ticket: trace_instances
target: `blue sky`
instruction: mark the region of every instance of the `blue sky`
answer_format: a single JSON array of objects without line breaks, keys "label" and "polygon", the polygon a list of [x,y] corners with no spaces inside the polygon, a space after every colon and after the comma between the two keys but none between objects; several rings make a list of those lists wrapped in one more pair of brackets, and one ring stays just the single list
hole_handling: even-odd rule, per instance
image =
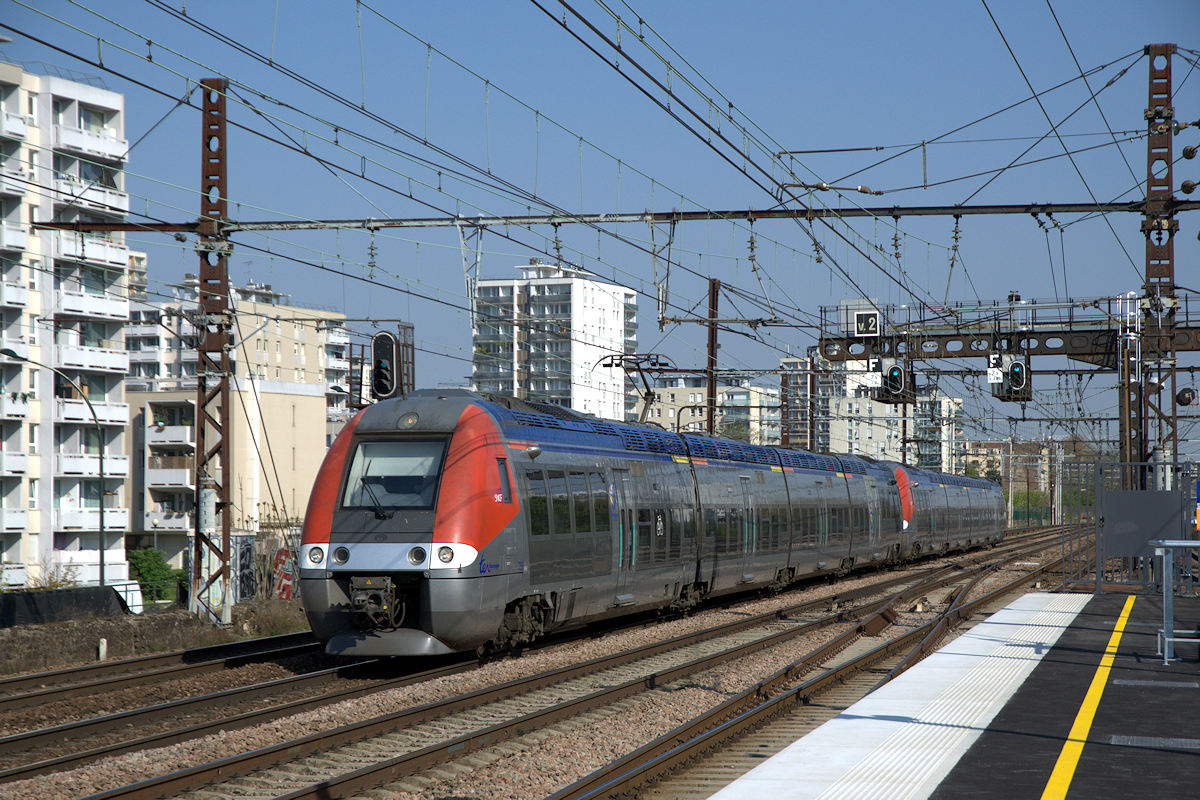
[{"label": "blue sky", "polygon": [[[230,135],[230,196],[237,219],[415,217],[526,212],[768,208],[777,202],[532,3],[186,3],[174,3],[2,2],[4,23],[93,61],[99,51],[111,74],[17,35],[2,51],[11,61],[48,63],[103,77],[108,87],[126,94],[131,205],[151,219],[186,220],[198,214],[198,112],[126,80],[130,77],[178,98],[200,78],[222,73],[234,80],[238,97],[229,118],[264,135],[235,128]],[[634,30],[621,33],[624,70],[639,64],[678,95],[670,110],[686,117],[681,101],[711,122],[734,105],[720,131],[739,147],[747,129],[762,145],[751,157],[773,179],[790,167],[799,180],[870,185],[884,196],[820,194],[813,202],[882,205],[1057,202],[1138,198],[1145,171],[1144,139],[1116,147],[1080,79],[1042,97],[1045,113],[1058,123],[1069,147],[1082,148],[1073,167],[1052,135],[1023,157],[1048,161],[964,180],[951,179],[1008,165],[1050,128],[1039,106],[1030,102],[925,147],[924,175],[921,149],[861,172],[873,163],[1030,97],[1025,77],[1038,92],[1107,64],[1088,79],[1117,138],[1140,136],[1146,99],[1145,44],[1157,41],[1200,49],[1200,5],[1193,2],[989,2],[983,2],[599,3],[538,1],[611,60],[614,53],[570,14],[573,8],[615,42],[618,15]],[[1025,298],[1095,298],[1140,290],[1144,243],[1135,214],[1078,222],[1048,236],[1028,215],[963,218],[954,269],[949,270],[954,221],[944,218],[861,219],[814,231],[826,250],[818,263],[810,236],[794,221],[760,221],[753,226],[760,274],[750,271],[746,223],[689,223],[677,229],[670,299],[674,316],[702,304],[710,275],[744,291],[742,299],[722,298],[722,315],[767,316],[762,297],[804,326],[722,336],[721,367],[766,369],[815,343],[811,321],[818,308],[861,291],[884,302],[997,300],[1018,289]],[[269,282],[301,304],[336,308],[353,317],[411,319],[417,326],[419,386],[462,382],[471,370],[458,235],[446,228],[378,231],[374,269],[368,266],[371,236],[364,232],[243,234],[231,264],[235,279]],[[703,364],[703,329],[691,324],[657,332],[645,225],[560,228],[565,259],[640,290],[641,350],[666,353],[682,366]],[[482,275],[495,278],[551,249],[552,230],[494,230],[484,234]],[[1111,381],[1038,377],[1042,417],[1081,406],[1110,415],[1116,403]],[[196,268],[192,247],[155,234],[130,234],[131,246],[149,251],[152,291]],[[1177,119],[1200,119],[1200,77],[1179,57],[1174,61]],[[1183,214],[1176,246],[1178,282],[1187,287],[1199,248],[1193,215]],[[287,138],[349,173],[338,173],[268,140]],[[772,159],[774,150],[885,148]],[[942,379],[945,392],[974,398],[982,384]],[[187,23],[203,24],[275,65],[263,63]],[[892,237],[898,234],[907,293],[898,287]],[[1194,160],[1176,165],[1176,185],[1200,172]],[[1176,152],[1200,139],[1193,128],[1176,138]],[[988,404],[968,400],[973,414],[988,415]],[[1050,431],[1040,424],[1021,428],[1029,436]]]}]

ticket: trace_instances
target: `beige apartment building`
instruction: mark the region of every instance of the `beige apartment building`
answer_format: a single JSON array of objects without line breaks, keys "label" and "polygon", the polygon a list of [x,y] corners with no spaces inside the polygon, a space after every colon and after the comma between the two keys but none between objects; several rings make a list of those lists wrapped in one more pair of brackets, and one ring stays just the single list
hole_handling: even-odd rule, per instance
[{"label": "beige apartment building", "polygon": [[[326,449],[326,423],[346,416],[346,387],[349,377],[348,338],[342,313],[290,305],[289,298],[267,285],[252,283],[233,289],[234,327],[231,442],[232,450],[231,498],[233,535],[251,537],[264,529],[294,527],[303,515],[315,476]],[[195,525],[197,478],[195,473],[197,357],[195,328],[196,284],[191,278],[174,288],[177,299],[159,302],[134,302],[125,336],[130,360],[127,394],[131,411],[130,546],[160,548],[174,565],[182,566]]]}]

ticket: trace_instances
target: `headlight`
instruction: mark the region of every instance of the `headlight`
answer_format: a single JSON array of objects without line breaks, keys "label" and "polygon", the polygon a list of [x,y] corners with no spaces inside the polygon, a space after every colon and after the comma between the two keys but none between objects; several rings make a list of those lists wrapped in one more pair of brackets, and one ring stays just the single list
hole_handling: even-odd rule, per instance
[{"label": "headlight", "polygon": [[449,563],[453,558],[454,554],[452,548],[447,546],[441,546],[438,551],[438,558],[443,563]]},{"label": "headlight", "polygon": [[317,547],[313,547],[309,550],[308,555],[309,560],[314,564],[320,564],[324,558],[324,550],[318,546]]},{"label": "headlight", "polygon": [[421,565],[426,560],[426,551],[420,547],[413,547],[408,553],[408,559],[410,563],[415,566]]},{"label": "headlight", "polygon": [[349,552],[346,547],[337,547],[332,553],[332,557],[335,563],[340,564],[344,564],[348,560]]}]

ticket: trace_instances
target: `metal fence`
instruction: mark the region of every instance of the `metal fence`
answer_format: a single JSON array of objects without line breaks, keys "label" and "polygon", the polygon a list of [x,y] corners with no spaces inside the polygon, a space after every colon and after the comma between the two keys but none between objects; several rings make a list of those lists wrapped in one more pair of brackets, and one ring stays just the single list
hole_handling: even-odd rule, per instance
[{"label": "metal fence", "polygon": [[1160,576],[1150,539],[1196,539],[1196,495],[1197,465],[1191,462],[1176,464],[1145,462],[1083,462],[1067,461],[1060,463],[1055,492],[1054,522],[1073,526],[1063,535],[1064,585],[1075,588],[1092,588],[1095,592],[1147,590],[1159,587]]}]

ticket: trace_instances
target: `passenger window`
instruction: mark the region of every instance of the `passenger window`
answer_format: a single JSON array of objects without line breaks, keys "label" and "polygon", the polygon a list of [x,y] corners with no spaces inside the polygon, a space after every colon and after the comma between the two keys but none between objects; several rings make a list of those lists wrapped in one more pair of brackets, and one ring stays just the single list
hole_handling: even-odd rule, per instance
[{"label": "passenger window", "polygon": [[747,522],[745,513],[742,508],[734,508],[729,511],[729,542],[728,551],[736,553],[745,551],[748,534],[746,527]]},{"label": "passenger window", "polygon": [[674,559],[679,557],[681,552],[681,538],[683,534],[683,527],[684,509],[675,508],[670,510],[670,532],[669,557]]},{"label": "passenger window", "polygon": [[610,508],[608,486],[602,475],[598,473],[589,473],[592,494],[593,514],[593,530],[597,532],[610,532]]},{"label": "passenger window", "polygon": [[715,531],[716,553],[724,553],[728,552],[729,546],[729,526],[728,511],[724,508],[715,510]]},{"label": "passenger window", "polygon": [[690,508],[683,509],[683,535],[686,540],[695,539],[697,534],[696,527],[696,518],[694,509]]},{"label": "passenger window", "polygon": [[637,528],[636,532],[637,552],[637,563],[649,564],[653,539],[653,532],[652,511],[642,508],[637,510]]},{"label": "passenger window", "polygon": [[590,502],[585,472],[569,472],[569,481],[574,509],[574,515],[576,531],[590,533],[593,529],[591,518]]},{"label": "passenger window", "polygon": [[572,531],[570,515],[570,507],[565,476],[563,472],[558,470],[549,470],[547,474],[552,505],[553,531],[556,535],[570,535]]},{"label": "passenger window", "polygon": [[541,470],[531,470],[526,472],[526,479],[529,487],[527,503],[531,534],[535,536],[547,535],[550,531],[545,480]]}]

